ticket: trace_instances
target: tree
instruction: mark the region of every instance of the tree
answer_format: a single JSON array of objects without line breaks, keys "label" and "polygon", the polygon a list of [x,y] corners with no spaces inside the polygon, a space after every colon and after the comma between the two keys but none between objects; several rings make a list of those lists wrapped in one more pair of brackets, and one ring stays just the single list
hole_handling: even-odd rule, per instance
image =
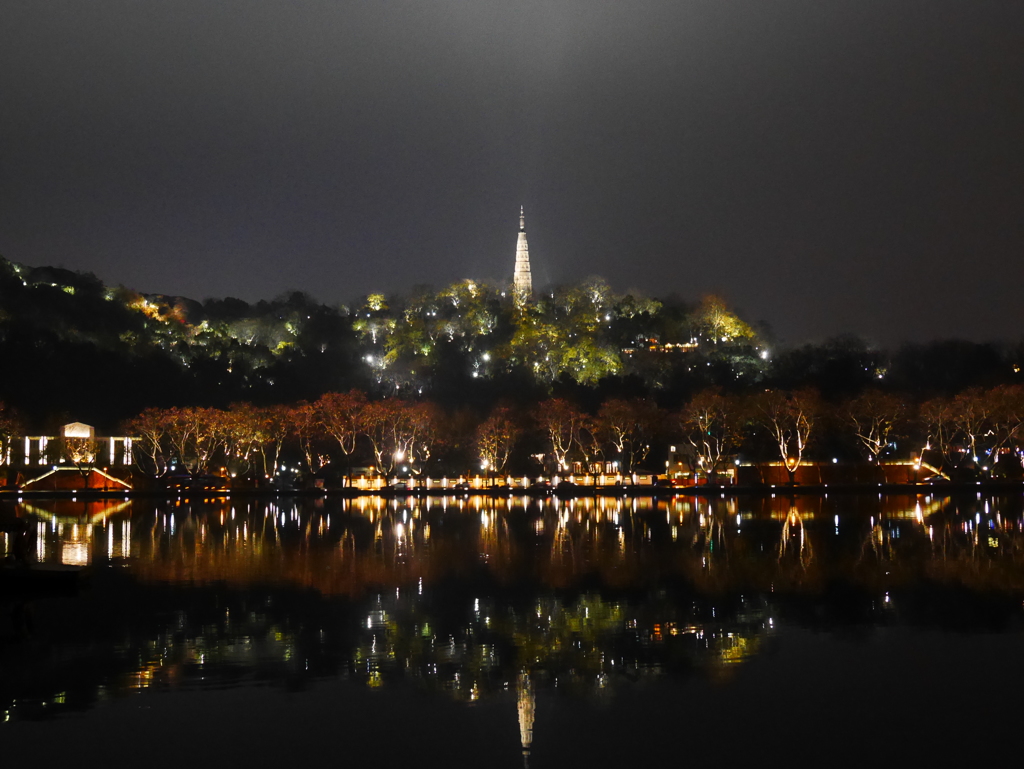
[{"label": "tree", "polygon": [[585,415],[569,402],[559,398],[552,398],[538,404],[535,411],[535,420],[547,439],[554,465],[554,472],[568,470],[568,456],[578,438],[580,429],[585,419]]},{"label": "tree", "polygon": [[743,340],[754,340],[756,335],[752,328],[729,309],[723,299],[715,295],[706,295],[701,301],[693,317],[693,325],[697,334],[703,336],[714,344],[725,343]]},{"label": "tree", "polygon": [[267,474],[273,474],[277,472],[280,454],[290,433],[290,410],[287,406],[277,405],[262,409],[262,439],[260,447],[260,451],[263,458],[264,469]]},{"label": "tree", "polygon": [[522,432],[510,410],[505,407],[497,407],[477,429],[476,440],[478,454],[485,469],[498,474],[503,472],[513,449]]},{"label": "tree", "polygon": [[166,448],[167,429],[166,410],[149,407],[137,416],[125,422],[122,428],[125,434],[134,436],[133,451],[135,461],[143,471],[155,477],[161,476],[167,472],[169,464]]},{"label": "tree", "polygon": [[1012,449],[1024,465],[1024,454],[1021,450],[1021,445],[1024,441],[1024,385],[1000,385],[990,391],[988,397],[991,403],[990,416],[990,426],[991,434],[988,447],[991,469],[995,470],[1002,454]]},{"label": "tree", "polygon": [[864,392],[846,403],[840,412],[853,427],[857,438],[866,450],[871,461],[879,461],[888,450],[906,416],[906,406],[903,400],[895,396],[871,389]]},{"label": "tree", "polygon": [[347,457],[353,453],[356,446],[363,414],[368,404],[365,394],[357,390],[352,390],[347,393],[326,393],[315,404],[318,413],[319,423],[325,433],[335,440],[343,454]]},{"label": "tree", "polygon": [[327,434],[322,424],[319,404],[312,404],[306,401],[302,401],[288,408],[287,420],[291,427],[291,433],[297,440],[308,470],[312,473],[316,473],[326,464],[327,458],[322,448],[323,441]]},{"label": "tree", "polygon": [[636,465],[644,461],[649,454],[651,443],[661,418],[660,410],[653,401],[643,398],[629,399],[609,399],[602,404],[597,416],[597,423],[600,431],[615,450],[621,471],[630,475],[633,471]]},{"label": "tree", "polygon": [[933,450],[939,453],[942,466],[958,467],[962,464],[963,452],[957,449],[958,443],[956,412],[952,399],[940,397],[929,400],[922,404],[919,410],[920,419],[927,431],[927,440],[924,450]]},{"label": "tree", "polygon": [[24,430],[21,420],[17,413],[0,401],[0,466],[9,465],[11,461],[12,447],[14,441],[23,434]]},{"label": "tree", "polygon": [[1024,389],[1018,385],[1003,385],[991,389],[969,388],[951,399],[930,401],[926,404],[929,426],[939,438],[941,448],[953,465],[966,464],[968,460],[982,472],[992,472],[1002,453],[1019,444],[1024,428]]},{"label": "tree", "polygon": [[174,457],[188,473],[195,475],[207,472],[214,456],[218,450],[224,446],[226,437],[224,413],[217,409],[201,408],[173,408],[165,411],[165,425],[167,441]]},{"label": "tree", "polygon": [[442,418],[437,407],[431,402],[417,402],[408,405],[409,418],[413,431],[413,437],[410,443],[411,458],[417,463],[418,467],[414,466],[414,472],[423,472],[437,445],[443,442],[439,428]]},{"label": "tree", "polygon": [[61,442],[60,449],[60,460],[66,460],[73,464],[84,474],[88,474],[88,470],[96,461],[99,447],[95,438],[85,437],[64,437]]},{"label": "tree", "polygon": [[676,417],[683,434],[683,438],[689,446],[694,459],[694,473],[702,472],[709,484],[741,444],[743,433],[744,410],[739,400],[722,394],[718,387],[703,390],[686,403]]},{"label": "tree", "polygon": [[224,450],[228,464],[232,466],[232,471],[245,475],[254,469],[253,455],[258,451],[261,440],[261,428],[258,410],[248,403],[237,403],[231,405],[227,412],[223,413],[221,427]]},{"label": "tree", "polygon": [[560,287],[536,304],[525,305],[516,316],[515,330],[509,342],[507,357],[511,362],[525,366],[537,380],[550,382],[564,375],[581,384],[594,385],[604,377],[620,373],[622,369],[618,346],[610,340],[611,305],[608,286],[601,281],[593,279],[577,287]]},{"label": "tree", "polygon": [[399,399],[387,399],[366,404],[361,412],[359,422],[359,430],[370,442],[378,471],[388,477],[400,463],[424,462],[429,458],[433,441],[436,437],[434,429],[434,416],[431,408],[426,404],[417,404]]},{"label": "tree", "polygon": [[768,390],[754,398],[755,419],[768,431],[779,453],[781,459],[789,475],[790,484],[795,483],[795,474],[802,462],[807,447],[813,435],[820,408],[819,398],[815,390],[805,389],[788,393],[774,390]]},{"label": "tree", "polygon": [[622,367],[618,352],[611,346],[600,343],[592,337],[584,337],[576,341],[568,341],[559,348],[559,370],[568,374],[578,383],[589,386],[595,385],[604,377],[618,374]]},{"label": "tree", "polygon": [[584,414],[577,424],[575,442],[582,456],[585,472],[591,475],[594,471],[594,465],[601,463],[604,453],[605,443],[603,434],[599,420]]}]

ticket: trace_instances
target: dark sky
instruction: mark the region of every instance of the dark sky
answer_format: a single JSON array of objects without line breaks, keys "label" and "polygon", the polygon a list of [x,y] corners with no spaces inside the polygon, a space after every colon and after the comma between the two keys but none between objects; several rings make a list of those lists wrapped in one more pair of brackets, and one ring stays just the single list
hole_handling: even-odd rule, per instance
[{"label": "dark sky", "polygon": [[296,287],[334,304],[373,290],[402,290],[414,284],[512,278],[519,204],[525,205],[536,283],[569,282],[599,273],[618,289],[691,298],[718,291],[750,320],[764,319],[789,343],[851,331],[882,343],[939,337],[1018,338],[1024,334],[1024,7],[1020,0],[597,0],[237,1],[4,0],[0,7],[0,255],[29,265],[58,264],[148,292],[258,299]]}]

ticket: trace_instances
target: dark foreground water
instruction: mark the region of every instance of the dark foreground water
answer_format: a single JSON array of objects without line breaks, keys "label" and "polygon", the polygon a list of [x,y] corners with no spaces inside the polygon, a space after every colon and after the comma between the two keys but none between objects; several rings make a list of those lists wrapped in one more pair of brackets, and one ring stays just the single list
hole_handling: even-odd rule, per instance
[{"label": "dark foreground water", "polygon": [[825,765],[984,762],[1015,753],[1024,693],[1024,542],[1021,498],[875,496],[513,502],[489,499],[406,501],[37,502],[0,507],[3,552],[47,564],[89,564],[87,581],[65,573],[30,579],[6,570],[0,592],[0,755],[12,765],[91,764],[165,766],[266,766],[310,762],[342,766],[632,766],[695,763]]}]

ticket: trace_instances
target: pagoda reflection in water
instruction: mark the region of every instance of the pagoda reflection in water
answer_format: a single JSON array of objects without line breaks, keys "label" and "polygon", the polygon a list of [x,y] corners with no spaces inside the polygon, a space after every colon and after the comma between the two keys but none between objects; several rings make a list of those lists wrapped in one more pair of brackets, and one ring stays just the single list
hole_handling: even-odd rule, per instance
[{"label": "pagoda reflection in water", "polygon": [[[3,508],[1,523],[16,515],[34,520],[38,559],[91,564],[99,578],[110,564],[121,566],[80,601],[106,601],[128,587],[146,596],[145,604],[129,602],[112,619],[110,648],[74,635],[49,639],[53,653],[103,654],[103,663],[84,667],[52,692],[33,688],[31,670],[5,677],[0,689],[7,704],[18,703],[20,714],[59,712],[61,707],[84,707],[114,692],[196,683],[240,685],[258,679],[298,685],[331,677],[371,687],[422,687],[469,703],[486,697],[515,697],[522,751],[532,751],[538,691],[563,691],[601,698],[646,679],[698,675],[717,680],[757,653],[786,619],[837,622],[836,611],[854,611],[856,621],[875,625],[918,610],[913,597],[923,584],[1004,595],[1024,590],[1020,500],[897,497],[833,501],[815,497],[804,499],[678,498],[668,501],[597,499],[527,503],[485,499],[180,503],[131,502],[99,508],[38,503]],[[827,597],[837,583],[858,599],[836,608]]]}]

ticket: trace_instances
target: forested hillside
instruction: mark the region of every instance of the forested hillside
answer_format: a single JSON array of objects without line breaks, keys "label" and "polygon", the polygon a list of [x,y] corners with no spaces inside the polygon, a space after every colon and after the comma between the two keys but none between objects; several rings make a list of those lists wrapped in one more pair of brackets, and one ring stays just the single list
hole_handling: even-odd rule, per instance
[{"label": "forested hillside", "polygon": [[815,387],[827,401],[850,397],[871,386],[912,401],[957,393],[968,387],[1020,383],[1021,347],[952,340],[885,351],[850,336],[780,350],[764,330],[738,316],[715,296],[695,301],[616,294],[599,278],[546,291],[527,307],[518,308],[504,289],[468,280],[437,290],[424,287],[403,296],[372,294],[345,306],[328,306],[298,291],[252,304],[232,298],[198,300],[139,293],[121,286],[107,286],[91,275],[50,267],[31,268],[0,259],[0,400],[18,411],[31,429],[44,430],[74,418],[109,430],[148,407],[289,404],[355,388],[373,397],[425,398],[446,409],[468,409],[481,419],[498,403],[525,406],[551,396],[568,398],[590,413],[611,397],[649,397],[665,408],[676,408],[710,385],[734,394]]}]

